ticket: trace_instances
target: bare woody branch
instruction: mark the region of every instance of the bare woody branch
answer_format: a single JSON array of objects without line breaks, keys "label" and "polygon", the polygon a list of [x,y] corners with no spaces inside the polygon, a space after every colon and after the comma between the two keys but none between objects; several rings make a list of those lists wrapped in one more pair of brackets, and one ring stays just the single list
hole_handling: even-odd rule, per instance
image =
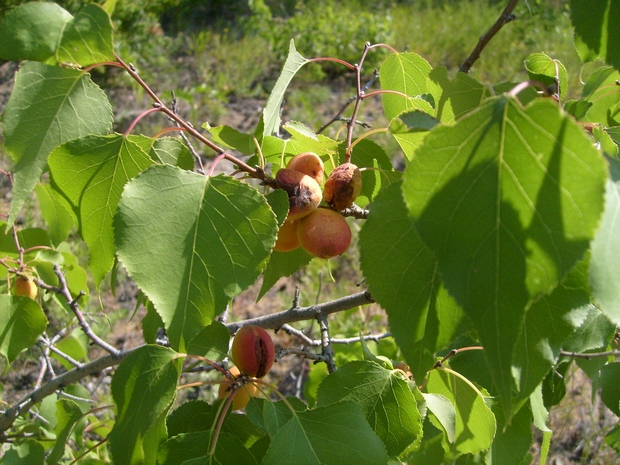
[{"label": "bare woody branch", "polygon": [[480,38],[476,46],[469,56],[460,67],[460,72],[468,73],[475,62],[479,59],[482,52],[491,40],[501,29],[504,25],[516,19],[516,18],[512,13],[516,6],[519,0],[510,0],[499,17],[490,29],[482,36]]}]

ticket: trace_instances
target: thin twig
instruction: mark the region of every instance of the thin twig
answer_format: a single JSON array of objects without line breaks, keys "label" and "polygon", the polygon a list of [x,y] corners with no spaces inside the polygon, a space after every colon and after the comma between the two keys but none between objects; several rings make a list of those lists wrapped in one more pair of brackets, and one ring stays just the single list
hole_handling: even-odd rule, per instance
[{"label": "thin twig", "polygon": [[108,352],[113,356],[120,356],[120,351],[106,342],[93,332],[90,326],[86,321],[79,307],[78,301],[84,294],[83,290],[75,299],[71,296],[65,277],[63,273],[58,265],[54,265],[54,271],[60,282],[60,294],[64,296],[67,301],[69,306],[76,317],[83,332],[96,344]]},{"label": "thin twig", "polygon": [[519,0],[510,0],[499,17],[493,25],[479,40],[476,46],[469,56],[460,67],[460,72],[468,73],[475,62],[479,59],[482,52],[491,40],[505,24],[515,20],[516,18],[512,13]]},{"label": "thin twig", "polygon": [[616,350],[612,350],[603,352],[585,353],[580,353],[572,352],[561,350],[559,355],[574,358],[581,358],[588,359],[600,357],[620,357],[620,351]]}]

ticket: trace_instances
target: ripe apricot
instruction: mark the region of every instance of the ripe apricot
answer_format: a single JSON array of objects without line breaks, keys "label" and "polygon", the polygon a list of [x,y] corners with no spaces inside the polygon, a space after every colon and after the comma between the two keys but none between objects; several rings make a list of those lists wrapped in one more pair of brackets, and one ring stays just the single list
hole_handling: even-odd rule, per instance
[{"label": "ripe apricot", "polygon": [[269,371],[274,361],[275,354],[275,350],[273,342],[267,331],[258,326],[250,325],[241,327],[234,338],[231,349],[231,355],[233,361],[243,374],[253,377],[261,378]]},{"label": "ripe apricot", "polygon": [[29,297],[31,299],[35,299],[38,293],[38,289],[35,283],[30,279],[26,277],[22,276],[17,276],[14,282],[12,287],[12,291],[13,295]]},{"label": "ripe apricot", "polygon": [[341,210],[350,207],[361,191],[362,185],[361,173],[359,169],[355,164],[349,163],[345,163],[333,169],[325,184],[324,193],[325,201],[331,206],[337,210]]},{"label": "ripe apricot", "polygon": [[323,162],[319,156],[312,152],[304,152],[297,155],[290,160],[286,166],[286,168],[300,172],[309,176],[316,180],[319,185],[322,185],[324,180],[324,166]]},{"label": "ripe apricot", "polygon": [[287,219],[289,221],[303,217],[315,210],[321,202],[322,196],[321,188],[314,178],[297,171],[284,168],[279,170],[276,175],[276,181],[279,187],[286,191],[289,197],[289,202],[290,206]]},{"label": "ripe apricot", "polygon": [[[250,382],[237,388],[232,401],[232,410],[240,410],[245,408],[251,397],[256,397],[258,394],[258,388],[254,383]],[[230,383],[225,380],[219,385],[218,394],[218,398],[221,399],[228,397],[232,388]],[[235,379],[239,378],[241,374],[239,370],[235,365],[228,370]]]},{"label": "ripe apricot", "polygon": [[292,251],[300,247],[300,246],[297,234],[297,230],[298,220],[287,220],[280,226],[276,242],[273,249],[279,252],[287,252]]},{"label": "ripe apricot", "polygon": [[323,258],[330,258],[344,253],[350,245],[352,236],[350,228],[345,218],[339,213],[330,209],[320,208],[300,220],[297,230],[300,244],[307,252],[316,257]]}]

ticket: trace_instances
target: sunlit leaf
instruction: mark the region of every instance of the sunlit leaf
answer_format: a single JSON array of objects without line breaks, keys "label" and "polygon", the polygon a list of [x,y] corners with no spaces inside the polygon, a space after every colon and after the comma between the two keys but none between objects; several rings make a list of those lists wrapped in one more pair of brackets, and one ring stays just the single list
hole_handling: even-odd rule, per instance
[{"label": "sunlit leaf", "polygon": [[587,0],[570,0],[571,21],[575,29],[575,45],[581,59],[585,62],[600,58],[620,70],[620,42],[617,35],[617,27],[620,22],[620,7],[616,0],[601,0],[594,3]]},{"label": "sunlit leaf", "polygon": [[369,426],[361,407],[351,402],[341,402],[327,407],[296,413],[278,432],[272,439],[271,444],[262,462],[266,465],[273,464],[319,465],[325,463],[349,463],[358,465],[386,463],[388,459],[382,442]]},{"label": "sunlit leaf", "polygon": [[125,184],[139,173],[152,164],[150,157],[139,147],[120,134],[106,136],[90,136],[70,141],[56,148],[49,156],[49,163],[53,184],[71,203],[78,217],[81,235],[88,245],[90,253],[89,264],[97,287],[114,264],[115,250],[113,232],[113,218]]},{"label": "sunlit leaf", "polygon": [[349,400],[361,406],[371,427],[382,440],[390,456],[397,456],[416,440],[422,431],[422,419],[414,397],[405,379],[398,375],[397,371],[387,370],[373,362],[363,361],[353,361],[342,366],[335,372],[326,378],[319,387],[317,395],[317,403],[319,407],[331,407],[337,402]]},{"label": "sunlit leaf", "polygon": [[470,453],[474,454],[484,451],[490,447],[496,432],[496,423],[495,416],[487,405],[483,395],[473,384],[458,373],[446,368],[437,368],[429,372],[427,380],[426,389],[429,393],[441,394],[453,403],[456,413],[454,442],[445,445],[453,457],[463,454]]},{"label": "sunlit leaf", "polygon": [[207,177],[168,166],[154,166],[127,184],[120,202],[114,226],[118,256],[132,277],[153,304],[164,321],[172,347],[184,351],[188,342],[225,309],[230,299],[253,283],[262,271],[266,260],[275,242],[277,224],[275,216],[262,194],[246,184],[225,176]]},{"label": "sunlit leaf", "polygon": [[515,99],[505,96],[493,99],[452,126],[435,128],[425,140],[406,170],[403,185],[404,196],[421,237],[437,256],[442,279],[447,289],[463,307],[477,329],[505,410],[509,413],[514,380],[510,368],[518,335],[515,329],[521,327],[527,309],[536,298],[551,291],[587,250],[602,213],[604,185],[607,174],[605,161],[581,129],[550,100],[537,99],[525,108]]},{"label": "sunlit leaf", "polygon": [[115,464],[155,464],[156,454],[160,443],[166,438],[165,417],[175,398],[177,381],[180,374],[179,354],[167,348],[153,345],[143,347],[128,355],[118,367],[112,380],[111,390],[117,409],[116,421],[108,437],[110,448]]},{"label": "sunlit leaf", "polygon": [[263,119],[264,123],[263,136],[269,136],[279,131],[280,125],[280,108],[284,98],[284,94],[287,88],[294,76],[308,60],[301,55],[296,49],[293,40],[290,41],[289,52],[280,75],[265,105],[263,112]]},{"label": "sunlit leaf", "polygon": [[34,300],[27,297],[17,296],[10,296],[5,294],[0,296],[0,329],[0,354],[7,358],[9,363],[15,359],[21,352],[35,343],[37,339],[43,332],[47,326],[48,321],[39,304]]},{"label": "sunlit leaf", "polygon": [[9,219],[9,226],[13,224],[26,199],[35,187],[46,168],[48,155],[57,146],[69,140],[93,134],[107,134],[112,126],[112,111],[106,96],[91,80],[89,76],[79,71],[50,66],[34,62],[25,62],[16,75],[14,89],[3,112],[3,128],[6,148],[15,162],[13,169],[14,175],[13,196]]}]

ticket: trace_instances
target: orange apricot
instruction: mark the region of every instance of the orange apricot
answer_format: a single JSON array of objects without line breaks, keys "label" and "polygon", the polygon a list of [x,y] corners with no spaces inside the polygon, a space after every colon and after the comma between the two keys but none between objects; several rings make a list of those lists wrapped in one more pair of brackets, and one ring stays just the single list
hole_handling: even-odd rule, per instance
[{"label": "orange apricot", "polygon": [[[245,408],[251,397],[256,397],[259,391],[257,386],[254,383],[250,382],[237,388],[232,401],[232,410],[240,410]],[[218,398],[221,399],[228,397],[232,388],[231,383],[226,381],[226,377],[223,382],[219,384],[218,394]],[[229,371],[235,379],[239,378],[241,374],[239,370],[236,366],[232,366]]]},{"label": "orange apricot", "polygon": [[300,172],[309,176],[316,180],[319,185],[322,185],[324,180],[324,166],[323,162],[319,156],[312,152],[304,152],[297,155],[290,160],[286,166],[286,168]]},{"label": "orange apricot", "polygon": [[297,230],[298,220],[287,220],[279,227],[278,234],[273,250],[280,252],[287,252],[292,251],[300,247],[299,241],[297,235]]},{"label": "orange apricot", "polygon": [[307,216],[301,219],[297,229],[299,241],[302,248],[315,257],[324,258],[331,258],[342,254],[347,250],[350,245],[352,236],[350,228],[345,218],[339,213],[329,209],[319,208]]},{"label": "orange apricot", "polygon": [[23,276],[17,276],[12,286],[12,291],[13,295],[29,297],[31,299],[35,299],[38,293],[38,289],[36,285],[33,280]]},{"label": "orange apricot", "polygon": [[231,356],[233,361],[243,374],[253,377],[261,378],[269,371],[274,361],[275,354],[275,350],[273,342],[266,330],[258,326],[252,325],[247,325],[238,330],[234,338],[231,349]]}]

